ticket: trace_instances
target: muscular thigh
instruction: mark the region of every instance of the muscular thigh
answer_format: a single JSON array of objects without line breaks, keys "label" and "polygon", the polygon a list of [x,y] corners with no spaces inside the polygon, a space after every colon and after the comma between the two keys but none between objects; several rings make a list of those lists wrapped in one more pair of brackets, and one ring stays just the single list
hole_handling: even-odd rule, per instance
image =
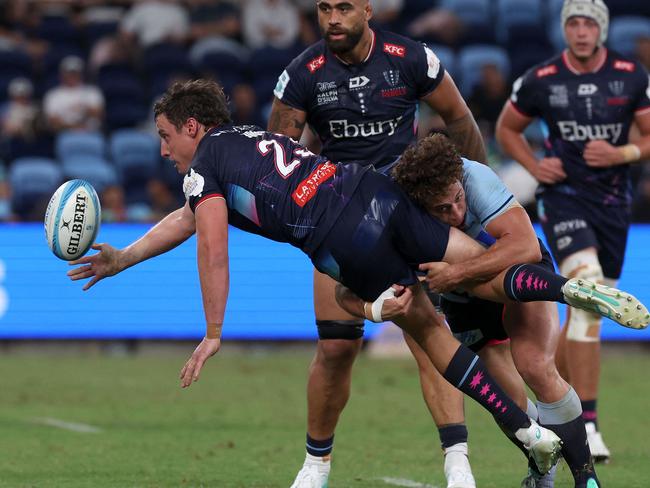
[{"label": "muscular thigh", "polygon": [[339,306],[335,298],[335,289],[337,282],[328,276],[314,269],[313,285],[314,293],[314,307],[315,315],[317,320],[335,321],[346,320],[357,320],[362,323],[364,321],[348,313]]}]

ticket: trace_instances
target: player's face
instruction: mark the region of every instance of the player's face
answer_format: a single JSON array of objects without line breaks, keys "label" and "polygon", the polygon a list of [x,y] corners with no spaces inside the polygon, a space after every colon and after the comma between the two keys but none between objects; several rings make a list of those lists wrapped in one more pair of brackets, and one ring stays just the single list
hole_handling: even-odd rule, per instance
[{"label": "player's face", "polygon": [[163,157],[172,161],[179,173],[184,174],[188,171],[196,149],[197,143],[196,139],[192,137],[186,124],[178,129],[162,114],[156,118],[156,125],[161,141],[161,147],[160,152]]},{"label": "player's face", "polygon": [[453,227],[461,227],[464,222],[467,208],[464,189],[459,181],[449,186],[445,194],[431,203],[428,207],[428,211],[435,217]]},{"label": "player's face", "polygon": [[595,52],[597,44],[599,40],[600,32],[600,28],[597,22],[591,18],[578,16],[573,16],[568,19],[565,25],[565,35],[569,49],[574,56],[580,60],[585,60],[592,56]]},{"label": "player's face", "polygon": [[322,35],[329,48],[335,53],[340,54],[350,52],[360,41],[369,17],[370,8],[367,0],[345,0],[341,1],[331,0],[325,0],[317,2],[319,24]]}]

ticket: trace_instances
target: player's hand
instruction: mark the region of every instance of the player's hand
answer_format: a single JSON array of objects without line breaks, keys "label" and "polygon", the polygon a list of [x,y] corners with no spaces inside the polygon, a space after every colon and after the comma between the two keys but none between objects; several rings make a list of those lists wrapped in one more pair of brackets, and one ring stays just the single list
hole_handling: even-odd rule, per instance
[{"label": "player's hand", "polygon": [[595,140],[587,143],[583,152],[583,156],[588,166],[600,168],[605,168],[624,163],[624,159],[620,150],[616,147],[604,140]]},{"label": "player's hand", "polygon": [[183,367],[180,373],[181,387],[184,388],[188,387],[194,382],[198,381],[201,369],[202,369],[207,359],[214,355],[219,351],[221,344],[221,340],[204,338],[194,351],[189,359]]},{"label": "player's hand", "polygon": [[411,289],[402,285],[393,284],[392,287],[395,291],[395,298],[386,299],[383,303],[381,314],[383,320],[393,320],[407,314],[411,308],[413,297],[413,293]]},{"label": "player's hand", "polygon": [[425,280],[430,290],[436,293],[440,293],[452,291],[458,288],[463,279],[458,266],[442,262],[433,262],[429,263],[424,263],[419,266],[419,270],[427,272]]},{"label": "player's hand", "polygon": [[82,289],[86,291],[96,283],[103,278],[115,275],[121,271],[121,267],[119,261],[119,251],[108,244],[104,243],[93,244],[91,248],[100,252],[89,256],[85,256],[69,262],[70,266],[83,265],[66,272],[71,280],[75,281],[92,277],[92,279],[84,285]]},{"label": "player's hand", "polygon": [[544,158],[540,160],[533,176],[541,183],[548,184],[554,184],[564,180],[567,176],[563,168],[562,161],[558,158],[553,157],[549,158]]}]

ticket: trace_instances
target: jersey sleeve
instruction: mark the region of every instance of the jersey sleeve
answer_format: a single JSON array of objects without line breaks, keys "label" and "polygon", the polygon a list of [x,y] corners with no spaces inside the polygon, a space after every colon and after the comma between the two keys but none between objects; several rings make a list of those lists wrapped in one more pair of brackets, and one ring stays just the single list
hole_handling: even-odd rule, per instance
[{"label": "jersey sleeve", "polygon": [[308,110],[309,90],[306,73],[307,69],[306,65],[302,61],[304,56],[300,56],[294,59],[280,75],[274,90],[274,96],[287,105],[306,112]]},{"label": "jersey sleeve", "polygon": [[475,214],[483,227],[487,226],[493,219],[501,215],[513,206],[518,205],[513,195],[492,169],[485,165],[471,160],[463,159],[464,167],[464,175],[463,180],[468,210]]},{"label": "jersey sleeve", "polygon": [[417,45],[415,51],[415,67],[414,74],[415,86],[418,98],[421,98],[434,91],[441,82],[445,73],[445,69],[440,60],[436,55],[429,47],[422,43]]},{"label": "jersey sleeve", "polygon": [[515,80],[513,84],[510,100],[515,109],[523,115],[529,117],[538,117],[540,113],[536,99],[539,89],[536,85],[534,72],[532,70]]},{"label": "jersey sleeve", "polygon": [[197,154],[188,173],[184,178],[183,185],[183,190],[192,212],[195,212],[197,207],[206,201],[215,198],[225,198],[225,194],[215,174],[216,161],[212,160],[204,154]]}]

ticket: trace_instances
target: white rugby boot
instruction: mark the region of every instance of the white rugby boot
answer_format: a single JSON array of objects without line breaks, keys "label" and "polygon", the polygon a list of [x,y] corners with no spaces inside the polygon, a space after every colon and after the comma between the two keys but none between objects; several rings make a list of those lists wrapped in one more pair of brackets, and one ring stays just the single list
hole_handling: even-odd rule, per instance
[{"label": "white rugby boot", "polygon": [[515,436],[522,442],[532,458],[541,474],[547,474],[557,462],[561,454],[562,441],[554,432],[539,425],[532,418],[530,427],[520,429],[515,432]]},{"label": "white rugby boot", "polygon": [[599,314],[614,321],[623,326],[634,329],[645,329],[650,322],[650,314],[647,309],[639,300],[629,293],[582,278],[571,278],[563,285],[562,289],[565,300],[570,306]]},{"label": "white rugby boot", "polygon": [[476,488],[476,483],[474,478],[472,472],[468,457],[468,446],[465,441],[464,443],[459,443],[444,449],[445,454],[444,471],[447,482],[447,488]]},{"label": "white rugby boot", "polygon": [[327,488],[331,464],[331,456],[318,457],[307,454],[303,466],[299,472],[290,488]]},{"label": "white rugby boot", "polygon": [[596,430],[596,425],[592,422],[586,422],[585,426],[587,434],[587,439],[593,462],[606,464],[609,463],[611,454],[609,450],[604,443],[601,433]]}]

